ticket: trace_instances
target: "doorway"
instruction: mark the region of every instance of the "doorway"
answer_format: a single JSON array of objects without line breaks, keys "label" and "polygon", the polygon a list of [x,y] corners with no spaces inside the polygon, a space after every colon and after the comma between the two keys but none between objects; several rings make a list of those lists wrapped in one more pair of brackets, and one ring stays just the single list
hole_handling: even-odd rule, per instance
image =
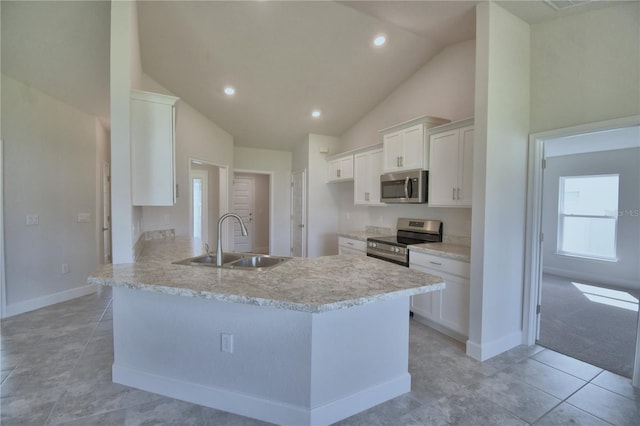
[{"label": "doorway", "polygon": [[208,170],[204,169],[194,168],[191,173],[192,217],[192,226],[191,233],[193,237],[204,241],[208,239],[209,217],[208,188],[209,174]]},{"label": "doorway", "polygon": [[[204,243],[208,243],[210,247],[215,248],[217,239],[217,221],[221,214],[226,213],[228,208],[228,198],[227,168],[199,159],[190,158],[189,163],[189,223],[190,235]],[[228,232],[222,232],[223,249],[229,249],[229,241]]]},{"label": "doorway", "polygon": [[102,260],[104,264],[110,264],[112,260],[111,243],[111,236],[112,232],[111,227],[111,195],[110,164],[104,161],[102,169],[102,241]]},{"label": "doorway", "polygon": [[306,171],[301,171],[292,173],[291,182],[291,256],[298,257],[306,257]]},{"label": "doorway", "polygon": [[241,217],[247,228],[248,235],[243,236],[239,224],[234,220],[234,251],[239,252],[246,252],[264,254],[270,254],[270,225],[271,221],[270,212],[271,174],[247,172],[234,172],[233,191],[233,211]]},{"label": "doorway", "polygon": [[535,343],[630,378],[634,370],[638,373],[639,351],[636,336],[639,330],[637,298],[640,294],[640,268],[637,261],[640,249],[640,226],[637,208],[640,196],[637,189],[640,165],[639,120],[635,117],[531,135],[530,151],[527,232],[526,313],[525,330],[528,344]]}]

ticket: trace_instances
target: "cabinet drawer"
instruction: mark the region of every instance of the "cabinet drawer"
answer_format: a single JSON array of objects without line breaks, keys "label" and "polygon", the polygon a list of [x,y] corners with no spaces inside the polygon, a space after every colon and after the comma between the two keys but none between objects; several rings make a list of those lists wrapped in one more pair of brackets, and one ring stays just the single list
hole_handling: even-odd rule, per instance
[{"label": "cabinet drawer", "polygon": [[431,269],[432,270],[459,276],[469,279],[470,275],[470,264],[466,262],[456,260],[438,256],[412,251],[410,249],[410,265],[416,265]]},{"label": "cabinet drawer", "polygon": [[339,237],[339,239],[338,243],[340,247],[343,247],[358,250],[362,252],[366,252],[366,243],[367,242],[354,239],[343,237]]}]

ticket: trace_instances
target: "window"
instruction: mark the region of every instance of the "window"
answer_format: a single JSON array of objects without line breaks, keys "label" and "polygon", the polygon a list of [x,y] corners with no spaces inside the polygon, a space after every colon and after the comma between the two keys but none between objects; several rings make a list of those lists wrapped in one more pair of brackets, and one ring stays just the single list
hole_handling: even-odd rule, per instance
[{"label": "window", "polygon": [[616,237],[618,210],[618,196],[619,174],[610,175],[572,176],[560,177],[559,188],[558,254],[611,261],[616,261]]}]

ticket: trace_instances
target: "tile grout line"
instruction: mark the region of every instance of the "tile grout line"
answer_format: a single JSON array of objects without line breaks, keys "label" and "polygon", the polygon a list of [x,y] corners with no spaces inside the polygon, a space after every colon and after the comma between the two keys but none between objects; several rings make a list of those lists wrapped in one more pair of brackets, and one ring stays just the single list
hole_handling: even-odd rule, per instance
[{"label": "tile grout line", "polygon": [[[88,337],[78,357],[72,367],[70,371],[73,372],[80,361],[80,360],[85,352],[88,345],[94,335],[102,320],[102,319],[109,308],[112,302],[112,298],[110,298],[109,302],[102,312],[96,323],[96,324],[91,333]],[[66,386],[71,377],[70,377],[61,385],[65,386],[65,389],[55,401],[50,410],[48,415],[43,425],[51,424],[49,422],[54,411],[58,404],[60,399],[65,395],[67,391]]]}]

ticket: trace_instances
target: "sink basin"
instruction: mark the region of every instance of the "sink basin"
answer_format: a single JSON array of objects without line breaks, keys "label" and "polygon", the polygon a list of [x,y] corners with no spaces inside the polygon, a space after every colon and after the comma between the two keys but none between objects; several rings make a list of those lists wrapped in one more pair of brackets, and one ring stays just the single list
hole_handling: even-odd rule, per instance
[{"label": "sink basin", "polygon": [[[251,253],[223,253],[223,263],[222,268],[231,269],[256,270],[262,270],[274,267],[279,265],[290,259],[289,257],[281,257],[255,254]],[[174,262],[172,263],[183,265],[216,267],[216,255],[206,254]]]},{"label": "sink basin", "polygon": [[[181,261],[173,262],[174,264],[191,265],[197,265],[216,266],[216,254],[207,254],[195,257],[182,260]],[[223,264],[232,262],[240,259],[244,256],[237,253],[223,253]]]},{"label": "sink basin", "polygon": [[233,262],[224,266],[234,269],[263,269],[273,267],[278,265],[284,262],[290,258],[283,257],[274,257],[263,255],[254,255],[252,256],[247,256]]}]

